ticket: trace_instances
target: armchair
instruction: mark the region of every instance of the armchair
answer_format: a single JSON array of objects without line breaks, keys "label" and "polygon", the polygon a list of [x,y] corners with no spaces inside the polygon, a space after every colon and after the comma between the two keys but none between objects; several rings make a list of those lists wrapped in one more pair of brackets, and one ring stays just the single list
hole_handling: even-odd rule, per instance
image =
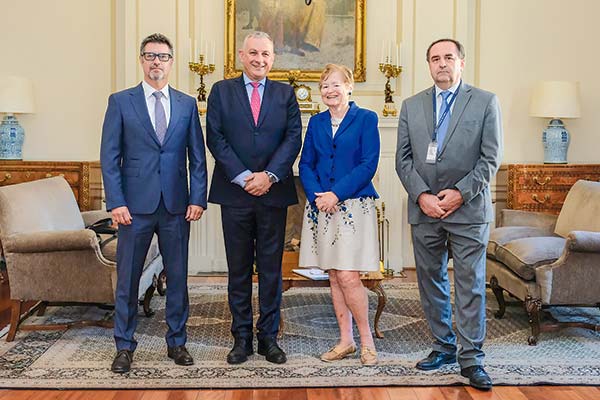
[{"label": "armchair", "polygon": [[[95,232],[84,227],[93,222],[111,215],[105,211],[80,212],[71,188],[62,176],[30,182],[0,187],[0,238],[6,261],[10,291],[11,307],[10,329],[6,341],[12,341],[18,329],[31,330],[65,329],[72,326],[93,325],[112,327],[111,319],[96,321],[81,321],[65,324],[27,325],[21,323],[36,310],[42,316],[47,305],[76,305],[93,304],[108,307],[114,306],[114,295],[116,284],[116,240],[110,241],[102,250]],[[145,263],[138,292],[145,298],[142,302],[147,316],[152,314],[149,305],[163,267],[155,236]],[[38,302],[30,311],[21,316],[24,302],[32,300]]]},{"label": "armchair", "polygon": [[582,322],[562,322],[552,319],[541,324],[542,310],[552,306],[600,307],[600,292],[597,288],[600,277],[600,183],[580,180],[569,191],[559,215],[555,216],[541,213],[505,209],[500,212],[499,227],[492,230],[487,250],[486,276],[499,305],[499,310],[496,314],[496,318],[502,318],[505,312],[504,291],[524,302],[532,332],[528,340],[529,345],[536,345],[541,332],[553,331],[565,326],[575,326],[600,331],[600,325]]}]

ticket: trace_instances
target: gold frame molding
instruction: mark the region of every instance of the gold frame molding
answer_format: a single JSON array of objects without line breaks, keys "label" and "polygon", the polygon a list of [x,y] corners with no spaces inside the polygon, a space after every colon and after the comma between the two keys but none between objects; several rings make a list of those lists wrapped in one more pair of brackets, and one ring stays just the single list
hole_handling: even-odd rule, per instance
[{"label": "gold frame molding", "polygon": [[[355,0],[355,29],[354,58],[355,62],[353,70],[354,78],[355,82],[362,82],[366,81],[366,0]],[[235,66],[236,54],[235,42],[236,24],[235,18],[236,0],[226,0],[225,21],[225,55],[224,78],[233,78],[241,75],[241,70],[236,70]],[[304,70],[300,69],[299,81],[319,81],[321,70]],[[289,70],[279,70],[273,69],[269,74],[270,79],[287,81]]]}]

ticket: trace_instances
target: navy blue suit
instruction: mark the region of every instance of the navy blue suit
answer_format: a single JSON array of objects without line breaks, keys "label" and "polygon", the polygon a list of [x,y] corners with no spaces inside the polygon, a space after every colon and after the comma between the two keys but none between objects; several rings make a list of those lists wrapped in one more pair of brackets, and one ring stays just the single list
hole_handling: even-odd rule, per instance
[{"label": "navy blue suit", "polygon": [[331,116],[328,110],[311,117],[307,130],[299,166],[300,176],[308,201],[314,202],[316,198],[315,192],[322,192],[333,191],[341,202],[351,198],[358,198],[362,196],[378,198],[378,195],[371,181],[376,172],[380,153],[380,140],[376,113],[366,109],[359,108],[354,102],[350,102],[350,107],[334,137],[332,135]]},{"label": "navy blue suit", "polygon": [[[189,308],[187,289],[187,275],[189,224],[184,218],[188,205],[197,205],[206,209],[207,176],[204,142],[195,99],[169,87],[171,109],[168,127],[162,146],[157,137],[149,116],[143,89],[141,85],[112,94],[109,99],[102,132],[101,155],[102,174],[108,210],[127,205],[132,217],[132,225],[120,225],[117,249],[117,282],[115,306],[114,331],[117,350],[135,350],[137,344],[133,336],[137,323],[138,286],[144,262],[153,234],[157,232],[167,280],[167,299],[166,320],[168,327],[166,338],[169,347],[185,345],[186,339],[186,324]],[[188,166],[190,176],[188,189]]]},{"label": "navy blue suit", "polygon": [[[301,148],[301,123],[299,109],[292,86],[266,79],[258,121],[255,125],[243,77],[219,81],[213,86],[208,100],[207,123],[207,145],[216,160],[208,201],[221,205],[222,219],[229,275],[229,303],[232,315],[232,334],[237,337],[252,337],[252,268],[255,255],[259,277],[259,293],[260,315],[257,325],[259,339],[276,336],[279,326],[281,294],[281,262],[283,251],[287,206],[298,203],[293,179],[292,166]],[[270,171],[281,180],[272,185],[268,193],[262,196],[253,196],[231,181],[246,169],[252,172]]]}]

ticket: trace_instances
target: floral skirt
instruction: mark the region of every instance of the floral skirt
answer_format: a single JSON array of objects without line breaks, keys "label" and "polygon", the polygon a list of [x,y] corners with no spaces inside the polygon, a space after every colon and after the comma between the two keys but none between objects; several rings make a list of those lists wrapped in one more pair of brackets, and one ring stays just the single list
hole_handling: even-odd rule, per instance
[{"label": "floral skirt", "polygon": [[377,224],[375,201],[370,196],[353,199],[349,199],[338,204],[338,211],[332,214],[319,211],[314,204],[306,203],[304,213],[300,249],[299,266],[304,267],[316,267],[326,270],[330,269],[341,270],[372,271],[379,271],[379,258]]}]

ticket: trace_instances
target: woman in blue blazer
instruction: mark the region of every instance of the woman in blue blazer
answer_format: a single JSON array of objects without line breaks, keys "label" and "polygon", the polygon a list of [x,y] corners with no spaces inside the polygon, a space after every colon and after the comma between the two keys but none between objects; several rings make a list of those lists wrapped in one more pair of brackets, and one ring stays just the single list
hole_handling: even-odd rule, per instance
[{"label": "woman in blue blazer", "polygon": [[360,272],[379,270],[379,262],[375,200],[378,195],[371,181],[376,172],[380,153],[380,142],[377,116],[374,112],[360,108],[349,99],[353,86],[353,77],[350,69],[342,65],[328,64],[322,74],[319,85],[322,98],[328,110],[313,116],[309,121],[299,166],[300,176],[307,198],[304,215],[300,255],[300,265],[306,267],[318,267],[329,272],[332,299],[340,331],[340,341],[331,349],[321,355],[321,360],[328,362],[342,359],[356,352],[352,329],[352,318],[356,320],[361,342],[361,362],[365,365],[377,364],[377,356],[368,320],[368,304],[367,293],[360,280]]}]

